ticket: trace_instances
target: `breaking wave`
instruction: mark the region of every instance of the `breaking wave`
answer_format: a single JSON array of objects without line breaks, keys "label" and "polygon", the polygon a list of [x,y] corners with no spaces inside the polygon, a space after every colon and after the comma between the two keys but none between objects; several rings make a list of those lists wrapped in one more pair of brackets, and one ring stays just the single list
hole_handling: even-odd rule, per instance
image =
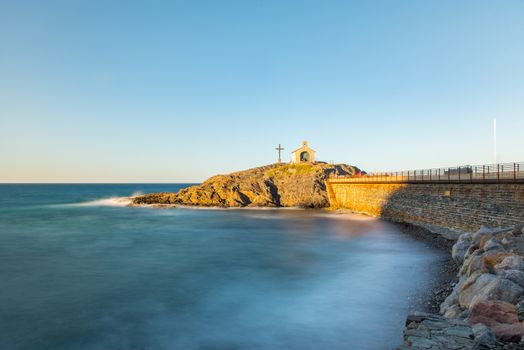
[{"label": "breaking wave", "polygon": [[66,206],[80,207],[103,206],[122,207],[129,206],[131,203],[133,198],[137,196],[143,194],[140,192],[135,192],[131,196],[123,197],[119,197],[113,196],[115,197],[102,198],[84,202],[68,204]]},{"label": "breaking wave", "polygon": [[75,206],[79,207],[90,206],[111,206],[122,207],[127,206],[131,203],[132,197],[110,197],[108,198],[103,198],[85,202],[71,204],[68,206]]}]

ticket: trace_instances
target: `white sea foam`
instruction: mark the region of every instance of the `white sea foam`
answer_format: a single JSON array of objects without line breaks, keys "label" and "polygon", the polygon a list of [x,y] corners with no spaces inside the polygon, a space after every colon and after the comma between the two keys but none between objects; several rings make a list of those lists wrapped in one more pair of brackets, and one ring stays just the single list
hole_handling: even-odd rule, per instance
[{"label": "white sea foam", "polygon": [[107,198],[103,198],[84,202],[61,205],[59,206],[77,207],[81,207],[102,206],[123,207],[127,206],[131,204],[132,197],[111,197]]}]

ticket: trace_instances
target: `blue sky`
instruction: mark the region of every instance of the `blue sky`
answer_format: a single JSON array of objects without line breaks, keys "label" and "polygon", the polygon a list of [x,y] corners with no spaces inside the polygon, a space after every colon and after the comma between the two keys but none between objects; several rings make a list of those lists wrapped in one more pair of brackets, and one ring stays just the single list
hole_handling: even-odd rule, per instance
[{"label": "blue sky", "polygon": [[285,145],[285,161],[304,138],[310,142],[320,160],[351,163],[367,170],[396,170],[468,164],[484,164],[492,161],[491,119],[498,118],[498,160],[506,162],[524,160],[524,0],[420,1],[416,0],[354,1],[70,1],[0,1],[0,182],[196,182],[212,175],[275,162],[277,143]]}]

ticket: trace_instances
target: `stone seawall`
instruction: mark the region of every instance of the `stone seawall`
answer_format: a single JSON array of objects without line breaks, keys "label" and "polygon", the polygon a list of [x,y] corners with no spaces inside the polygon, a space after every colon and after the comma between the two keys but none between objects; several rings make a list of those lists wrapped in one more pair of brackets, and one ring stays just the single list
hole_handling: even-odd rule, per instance
[{"label": "stone seawall", "polygon": [[504,227],[518,225],[524,223],[524,183],[412,183],[356,183],[341,179],[329,179],[326,183],[330,203],[333,208],[344,208],[356,212],[400,222],[405,222],[421,226],[436,232],[456,237],[458,233],[476,231],[483,225],[493,227]]}]

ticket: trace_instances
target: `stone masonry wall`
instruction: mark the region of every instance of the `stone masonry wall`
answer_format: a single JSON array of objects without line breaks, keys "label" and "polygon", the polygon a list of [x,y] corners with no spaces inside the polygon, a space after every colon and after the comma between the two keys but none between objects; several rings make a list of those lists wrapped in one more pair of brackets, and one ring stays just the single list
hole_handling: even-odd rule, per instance
[{"label": "stone masonry wall", "polygon": [[425,227],[433,231],[454,236],[461,232],[478,230],[482,224],[493,227],[502,226],[511,226],[524,223],[524,184],[520,183],[476,184],[448,184],[420,183],[416,184],[396,183],[346,183],[342,180],[327,180],[328,192],[331,206],[335,208],[345,208],[351,211],[384,218],[395,221],[410,223]]}]

